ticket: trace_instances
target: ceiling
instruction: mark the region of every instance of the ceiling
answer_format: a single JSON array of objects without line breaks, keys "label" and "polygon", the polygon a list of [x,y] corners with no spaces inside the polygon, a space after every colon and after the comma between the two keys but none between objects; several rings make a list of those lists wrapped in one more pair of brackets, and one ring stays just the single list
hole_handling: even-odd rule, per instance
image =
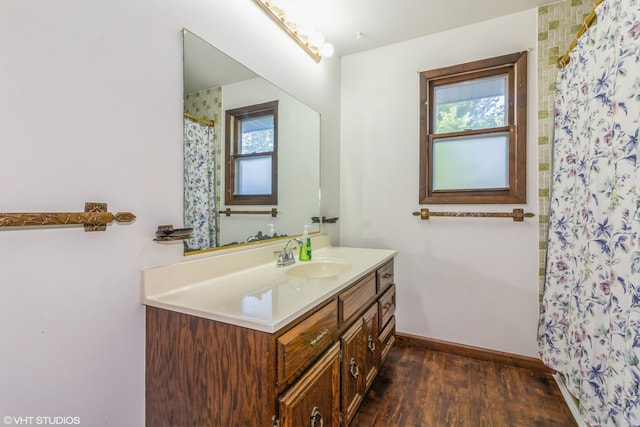
[{"label": "ceiling", "polygon": [[[270,0],[286,11],[288,16],[295,17],[296,22],[306,24],[325,34],[326,40],[335,46],[335,56],[344,56],[436,33],[552,3],[554,0]],[[252,72],[196,36],[185,30],[185,94],[200,90],[254,77]],[[206,70],[217,69],[214,75]]]},{"label": "ceiling", "polygon": [[356,53],[436,33],[537,7],[554,2],[554,0],[328,0],[272,0],[296,20],[307,24],[324,33],[326,40],[335,46],[335,55],[340,56]]}]

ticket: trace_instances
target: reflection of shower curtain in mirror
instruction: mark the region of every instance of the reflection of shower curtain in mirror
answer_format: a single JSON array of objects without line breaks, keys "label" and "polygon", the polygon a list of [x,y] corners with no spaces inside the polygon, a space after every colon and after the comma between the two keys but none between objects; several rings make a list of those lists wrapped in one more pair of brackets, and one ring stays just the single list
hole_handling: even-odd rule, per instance
[{"label": "reflection of shower curtain in mirror", "polygon": [[184,122],[184,221],[185,227],[193,227],[192,237],[184,242],[189,251],[216,247],[216,202],[215,171],[214,128],[194,121],[185,117]]},{"label": "reflection of shower curtain in mirror", "polygon": [[590,426],[639,426],[640,422],[640,171],[638,165],[638,145],[640,116],[640,7],[634,0],[605,0],[597,9],[597,23],[581,37],[568,65],[559,75],[556,91],[555,134],[546,279],[539,325],[539,346],[543,363],[565,375],[567,389],[578,399],[582,417]]}]

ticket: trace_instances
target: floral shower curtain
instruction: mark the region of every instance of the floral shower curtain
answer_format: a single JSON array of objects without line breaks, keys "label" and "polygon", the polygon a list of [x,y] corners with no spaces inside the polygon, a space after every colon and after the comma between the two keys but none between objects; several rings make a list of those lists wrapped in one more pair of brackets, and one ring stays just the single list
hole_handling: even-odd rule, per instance
[{"label": "floral shower curtain", "polygon": [[194,121],[185,117],[184,122],[184,223],[186,227],[193,227],[193,233],[191,238],[185,241],[187,250],[196,250],[216,247],[216,206],[215,167],[214,128]]},{"label": "floral shower curtain", "polygon": [[635,0],[605,0],[597,9],[597,23],[581,37],[568,66],[559,74],[556,92],[554,159],[546,278],[538,333],[540,353],[544,363],[564,375],[568,389],[578,399],[582,417],[590,426],[640,426],[639,366],[640,354],[640,173],[637,162],[640,117],[640,4]]}]

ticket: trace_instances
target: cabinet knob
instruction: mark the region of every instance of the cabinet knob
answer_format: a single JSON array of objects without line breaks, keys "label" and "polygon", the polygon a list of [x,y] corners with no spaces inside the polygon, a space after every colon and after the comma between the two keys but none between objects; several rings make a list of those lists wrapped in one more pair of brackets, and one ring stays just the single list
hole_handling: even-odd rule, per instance
[{"label": "cabinet knob", "polygon": [[310,346],[314,346],[323,338],[330,332],[328,331],[330,330],[326,329],[320,333],[313,339],[309,341]]},{"label": "cabinet knob", "polygon": [[359,370],[357,364],[357,363],[354,357],[352,357],[349,364],[351,366],[350,367],[349,371],[353,378],[356,380],[359,374]]},{"label": "cabinet knob", "polygon": [[311,413],[310,422],[311,427],[315,427],[316,426],[316,422],[318,423],[318,427],[322,427],[323,425],[323,421],[322,416],[318,408],[319,407],[314,407]]}]

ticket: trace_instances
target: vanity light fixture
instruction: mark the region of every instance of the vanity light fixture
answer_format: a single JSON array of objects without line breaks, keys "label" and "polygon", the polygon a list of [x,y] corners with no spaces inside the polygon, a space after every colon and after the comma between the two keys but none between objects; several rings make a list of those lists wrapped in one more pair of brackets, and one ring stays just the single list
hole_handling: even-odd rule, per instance
[{"label": "vanity light fixture", "polygon": [[309,32],[297,23],[292,21],[290,16],[287,16],[284,10],[277,5],[271,0],[250,0],[255,4],[304,50],[315,62],[320,62],[322,57],[329,57],[333,55],[334,51],[333,44],[325,42],[323,34],[318,32]]}]

